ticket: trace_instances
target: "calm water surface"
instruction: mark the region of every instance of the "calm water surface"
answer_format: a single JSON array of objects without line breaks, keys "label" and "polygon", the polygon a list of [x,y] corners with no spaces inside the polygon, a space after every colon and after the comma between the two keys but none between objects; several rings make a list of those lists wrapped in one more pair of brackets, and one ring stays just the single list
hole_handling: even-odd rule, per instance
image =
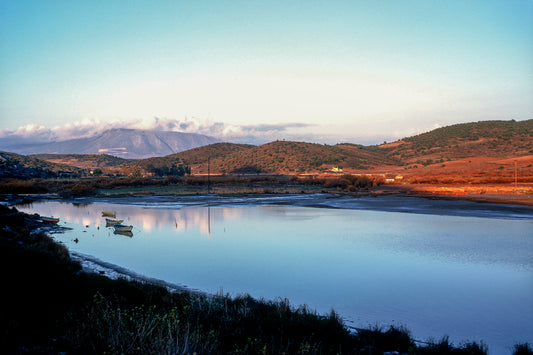
[{"label": "calm water surface", "polygon": [[[439,338],[448,334],[457,346],[462,341],[483,341],[489,345],[491,354],[510,353],[513,343],[527,341],[533,344],[533,214],[523,213],[518,217],[511,212],[489,211],[488,216],[495,214],[499,218],[469,217],[468,209],[458,213],[432,214],[416,213],[418,205],[427,204],[425,200],[410,199],[410,213],[360,209],[315,208],[286,205],[250,204],[243,206],[234,200],[211,207],[204,204],[167,203],[138,200],[128,202],[79,204],[54,201],[37,202],[21,210],[62,217],[60,224],[74,229],[54,236],[71,249],[132,270],[137,273],[208,292],[247,293],[259,298],[288,298],[293,305],[307,304],[321,314],[334,309],[352,326],[401,324],[411,330],[417,339]],[[134,226],[133,238],[113,234],[112,228],[106,228],[101,211],[117,211],[117,217]]]}]

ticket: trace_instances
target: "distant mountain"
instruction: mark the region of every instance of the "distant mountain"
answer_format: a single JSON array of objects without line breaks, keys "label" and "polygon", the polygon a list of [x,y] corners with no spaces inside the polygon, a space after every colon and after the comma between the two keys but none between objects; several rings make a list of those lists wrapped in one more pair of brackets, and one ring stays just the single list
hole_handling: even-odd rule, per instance
[{"label": "distant mountain", "polygon": [[0,140],[0,149],[26,155],[31,154],[107,154],[127,159],[139,159],[158,156],[164,156],[206,145],[219,142],[216,138],[199,134],[164,131],[153,131],[121,128],[108,130],[102,133],[92,137],[45,143],[31,144],[25,142],[21,144],[14,143],[7,140]]}]

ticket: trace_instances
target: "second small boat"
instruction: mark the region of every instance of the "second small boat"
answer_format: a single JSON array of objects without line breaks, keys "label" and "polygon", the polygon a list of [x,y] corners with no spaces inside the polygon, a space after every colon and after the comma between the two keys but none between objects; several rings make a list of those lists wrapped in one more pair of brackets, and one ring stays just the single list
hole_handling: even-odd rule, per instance
[{"label": "second small boat", "polygon": [[116,224],[122,224],[124,220],[111,219],[107,218],[106,219],[106,227],[113,227],[115,223]]},{"label": "second small boat", "polygon": [[56,224],[59,222],[59,218],[49,217],[47,217],[41,216],[41,220],[45,223],[49,223]]}]

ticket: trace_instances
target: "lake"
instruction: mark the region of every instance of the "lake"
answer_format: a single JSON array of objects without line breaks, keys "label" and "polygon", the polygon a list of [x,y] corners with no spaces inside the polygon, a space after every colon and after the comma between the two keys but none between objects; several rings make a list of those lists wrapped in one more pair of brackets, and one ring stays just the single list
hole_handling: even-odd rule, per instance
[{"label": "lake", "polygon": [[[19,207],[22,211],[61,218],[60,225],[70,227],[71,231],[53,236],[72,251],[91,256],[147,276],[209,293],[249,294],[258,298],[288,298],[293,306],[305,304],[321,313],[335,309],[351,327],[364,327],[370,325],[405,325],[418,340],[438,339],[447,334],[457,346],[463,341],[485,341],[492,354],[509,353],[516,342],[533,342],[533,209],[529,207],[398,197],[370,197],[356,198],[339,195],[318,194],[256,197],[143,197],[101,200],[81,199],[70,201],[50,200]],[[117,217],[134,226],[133,237],[114,234],[101,215],[101,211],[116,211]]]}]

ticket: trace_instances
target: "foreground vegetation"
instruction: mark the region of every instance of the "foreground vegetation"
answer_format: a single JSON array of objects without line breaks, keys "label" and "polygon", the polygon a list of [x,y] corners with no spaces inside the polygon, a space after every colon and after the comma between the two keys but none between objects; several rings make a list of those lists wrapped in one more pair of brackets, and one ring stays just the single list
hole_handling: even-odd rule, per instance
[{"label": "foreground vegetation", "polygon": [[[394,327],[350,330],[334,311],[326,315],[319,315],[305,307],[293,308],[286,299],[270,301],[254,299],[246,294],[232,298],[226,295],[207,295],[184,291],[171,292],[162,287],[123,279],[113,280],[101,275],[82,272],[79,264],[71,260],[67,249],[45,234],[46,229],[37,217],[20,213],[13,208],[0,206],[0,264],[5,273],[4,307],[0,308],[0,346],[6,353],[129,354],[328,354],[380,354],[391,350],[404,354],[488,354],[484,344],[474,342],[453,346],[447,338],[427,343],[417,343],[406,329]],[[529,344],[518,344],[513,354],[532,354]]]}]

